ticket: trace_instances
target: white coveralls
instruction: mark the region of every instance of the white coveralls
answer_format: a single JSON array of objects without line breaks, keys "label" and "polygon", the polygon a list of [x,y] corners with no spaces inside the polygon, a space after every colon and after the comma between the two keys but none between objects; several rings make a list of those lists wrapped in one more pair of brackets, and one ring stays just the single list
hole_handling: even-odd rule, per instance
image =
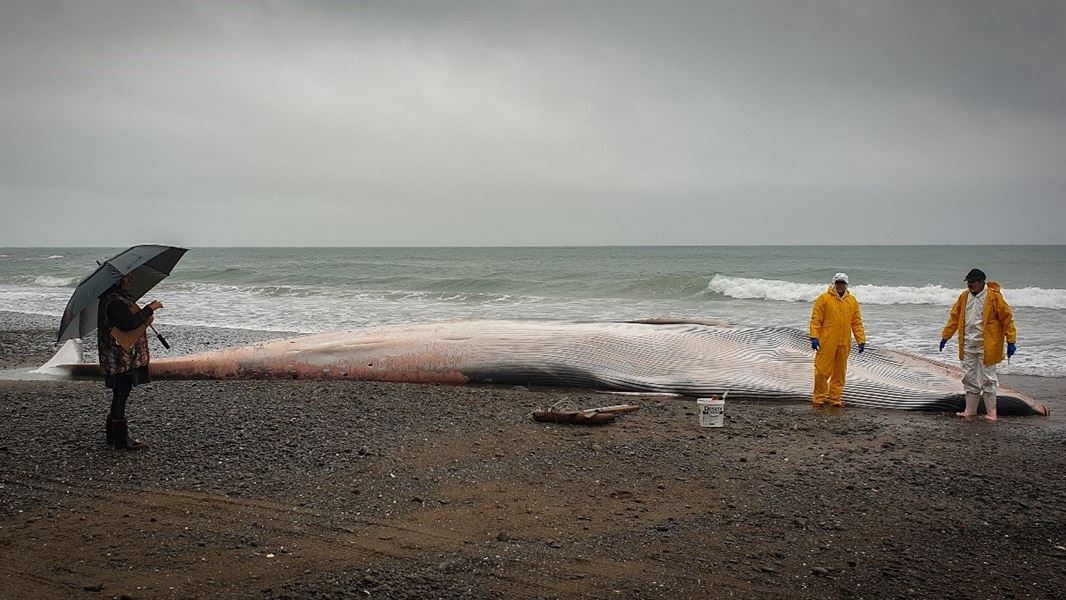
[{"label": "white coveralls", "polygon": [[997,364],[984,365],[984,307],[988,292],[986,287],[978,295],[969,294],[967,299],[965,319],[964,352],[961,365],[964,372],[962,380],[966,394],[984,395],[988,394],[994,398],[998,390],[998,381],[996,371]]}]

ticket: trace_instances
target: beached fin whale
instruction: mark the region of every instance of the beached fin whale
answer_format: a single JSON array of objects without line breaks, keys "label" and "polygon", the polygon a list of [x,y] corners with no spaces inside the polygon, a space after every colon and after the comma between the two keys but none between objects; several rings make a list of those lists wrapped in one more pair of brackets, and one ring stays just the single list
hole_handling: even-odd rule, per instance
[{"label": "beached fin whale", "polygon": [[[813,357],[806,332],[791,328],[728,325],[723,323],[663,319],[628,322],[581,322],[482,320],[392,325],[271,341],[244,347],[152,360],[150,368],[153,379],[332,379],[451,384],[483,383],[596,389],[603,391],[676,394],[695,397],[725,393],[736,399],[810,401],[813,384]],[[861,355],[852,353],[843,401],[850,406],[933,411],[953,411],[963,409],[962,370],[912,354],[873,347]],[[1001,415],[1048,415],[1045,405],[1016,390],[1001,385],[997,407]],[[91,366],[69,367],[84,374]]]}]

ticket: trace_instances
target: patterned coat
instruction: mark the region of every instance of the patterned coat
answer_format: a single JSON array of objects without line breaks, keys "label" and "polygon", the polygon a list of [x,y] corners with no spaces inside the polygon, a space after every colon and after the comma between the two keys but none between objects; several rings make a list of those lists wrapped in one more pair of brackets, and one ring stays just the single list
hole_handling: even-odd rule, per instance
[{"label": "patterned coat", "polygon": [[146,335],[142,335],[129,351],[124,350],[110,334],[111,328],[118,326],[111,322],[107,309],[110,303],[117,300],[126,304],[134,315],[140,312],[140,308],[129,294],[116,287],[112,287],[100,298],[98,316],[98,341],[99,361],[102,373],[109,382],[114,375],[119,375],[145,367],[150,363],[150,357]]}]

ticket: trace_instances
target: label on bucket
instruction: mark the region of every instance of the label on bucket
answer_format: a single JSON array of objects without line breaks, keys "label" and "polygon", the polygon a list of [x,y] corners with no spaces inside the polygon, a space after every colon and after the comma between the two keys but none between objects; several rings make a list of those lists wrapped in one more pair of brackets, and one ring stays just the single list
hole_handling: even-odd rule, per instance
[{"label": "label on bucket", "polygon": [[724,419],[724,400],[716,398],[698,398],[697,402],[699,421],[701,427],[722,427]]}]

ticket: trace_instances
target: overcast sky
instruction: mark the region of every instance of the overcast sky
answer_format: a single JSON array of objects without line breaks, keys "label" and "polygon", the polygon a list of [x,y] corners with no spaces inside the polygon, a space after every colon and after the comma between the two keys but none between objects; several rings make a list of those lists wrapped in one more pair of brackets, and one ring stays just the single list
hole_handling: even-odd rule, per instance
[{"label": "overcast sky", "polygon": [[339,245],[343,246],[544,245],[1066,243],[1066,2],[842,2],[572,3],[56,2],[3,0],[0,4],[0,246],[93,245],[117,247],[146,241],[184,245]]}]

